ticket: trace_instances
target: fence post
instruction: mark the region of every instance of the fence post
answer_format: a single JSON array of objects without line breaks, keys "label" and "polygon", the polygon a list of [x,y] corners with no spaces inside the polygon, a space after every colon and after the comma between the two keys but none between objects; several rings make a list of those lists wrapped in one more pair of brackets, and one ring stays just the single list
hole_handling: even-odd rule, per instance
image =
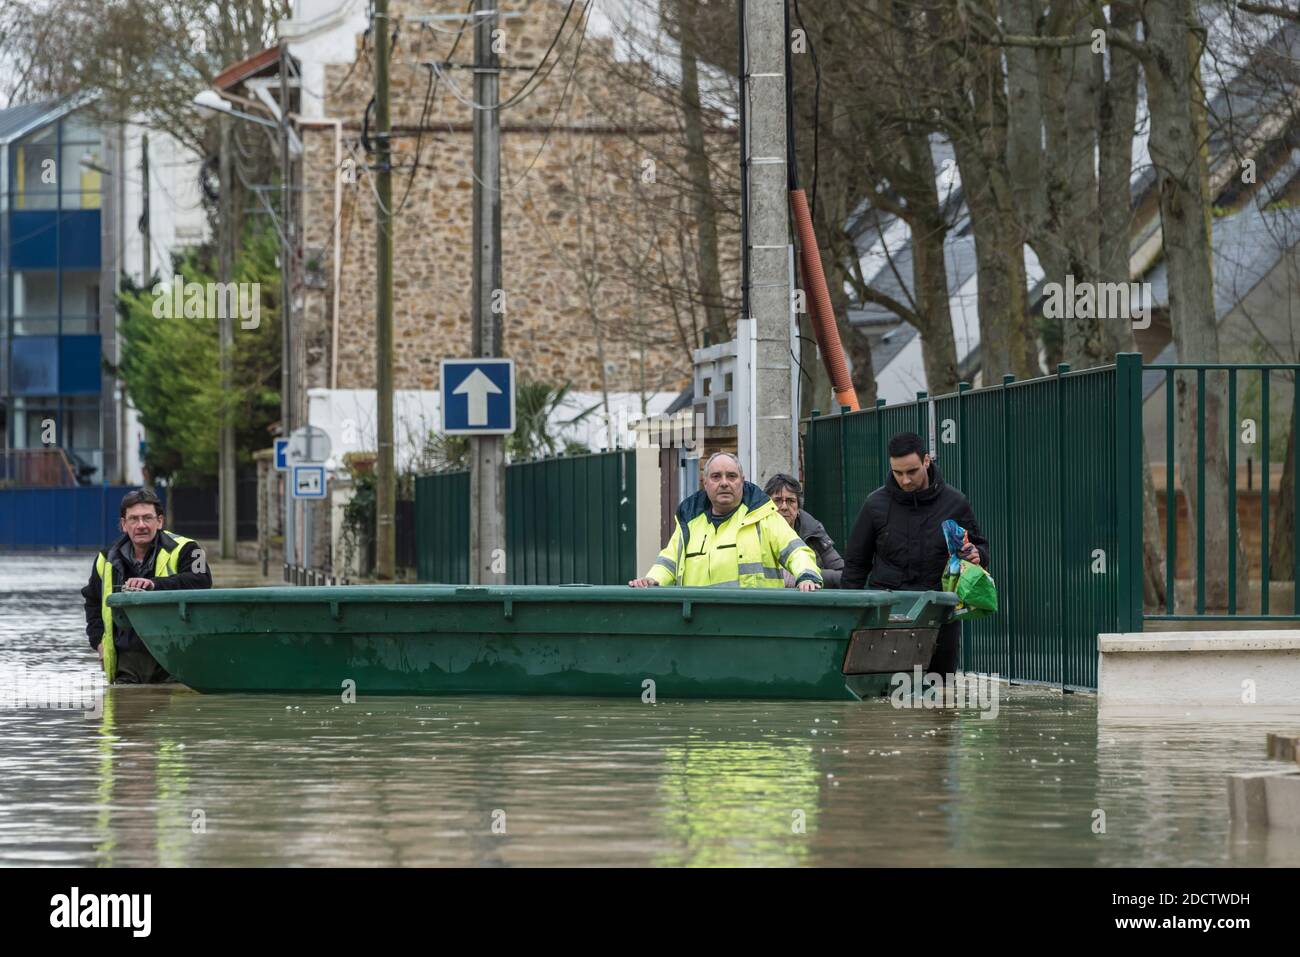
[{"label": "fence post", "polygon": [[875,404],[875,411],[874,416],[877,435],[878,455],[877,464],[885,466],[885,472],[877,475],[872,482],[879,481],[883,486],[889,473],[889,467],[887,455],[887,442],[883,434],[884,422],[882,413],[886,406],[886,400],[877,397]]},{"label": "fence post", "polygon": [[845,422],[850,409],[849,405],[841,405],[837,422],[839,442],[840,459],[839,482],[840,486],[841,530],[843,541],[847,541],[847,537],[852,525],[848,509],[847,488],[847,461],[846,450],[847,436]]},{"label": "fence post", "polygon": [[[1261,369],[1261,411],[1260,415],[1261,437],[1260,448],[1261,470],[1261,501],[1260,505],[1261,551],[1261,587],[1260,614],[1265,617],[1270,613],[1269,602],[1270,557],[1269,552],[1269,512],[1271,481],[1270,476],[1270,369]],[[1229,435],[1237,430],[1229,423]],[[1230,541],[1230,549],[1235,550],[1235,541]],[[1235,474],[1232,478],[1235,485]]]},{"label": "fence post", "polygon": [[[1007,373],[1002,376],[1002,437],[1003,459],[1003,496],[1004,546],[1010,552],[1011,504],[1011,482],[1006,479],[1011,475],[1011,428],[1009,387],[1015,380],[1015,375]],[[1005,622],[1005,645],[1003,657],[1003,673],[1010,675],[1019,673],[1013,666],[1012,639],[1014,632],[1014,623],[1009,593],[1005,605],[1006,609],[1002,616]]]},{"label": "fence post", "polygon": [[958,383],[957,397],[956,401],[957,413],[958,467],[959,485],[964,494],[968,492],[967,457],[965,453],[966,447],[966,433],[964,417],[964,404],[962,400],[965,393],[971,389],[971,383],[963,381]]},{"label": "fence post", "polygon": [[1137,632],[1142,630],[1142,535],[1140,483],[1142,429],[1141,412],[1141,380],[1142,358],[1140,353],[1117,353],[1115,372],[1116,444],[1116,507],[1118,558],[1117,630],[1121,632]]},{"label": "fence post", "polygon": [[816,456],[816,421],[820,413],[819,409],[813,407],[806,429],[803,450],[802,471],[799,477],[805,486],[805,497],[807,493],[808,480],[812,475],[811,469],[816,467],[818,460]]},{"label": "fence post", "polygon": [[1068,646],[1066,631],[1068,623],[1066,608],[1068,553],[1066,518],[1066,446],[1064,376],[1070,369],[1069,363],[1058,363],[1055,380],[1057,427],[1057,453],[1058,476],[1057,480],[1059,543],[1060,553],[1058,559],[1058,605],[1059,623],[1057,629],[1058,644],[1057,664],[1059,681],[1063,690],[1066,682],[1066,661]]}]

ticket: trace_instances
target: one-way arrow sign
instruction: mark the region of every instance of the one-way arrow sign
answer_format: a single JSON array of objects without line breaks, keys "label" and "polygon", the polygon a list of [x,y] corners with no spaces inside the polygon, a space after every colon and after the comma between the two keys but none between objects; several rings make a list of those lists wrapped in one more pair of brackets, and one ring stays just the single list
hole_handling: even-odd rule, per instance
[{"label": "one-way arrow sign", "polygon": [[441,362],[441,403],[443,433],[448,434],[509,434],[515,430],[515,398],[513,361],[508,359],[478,358],[474,359],[446,359]]},{"label": "one-way arrow sign", "polygon": [[474,368],[468,377],[455,388],[453,394],[458,396],[463,394],[467,396],[468,408],[467,420],[470,427],[474,428],[487,426],[488,420],[488,396],[501,394],[502,390],[496,386],[480,368]]}]

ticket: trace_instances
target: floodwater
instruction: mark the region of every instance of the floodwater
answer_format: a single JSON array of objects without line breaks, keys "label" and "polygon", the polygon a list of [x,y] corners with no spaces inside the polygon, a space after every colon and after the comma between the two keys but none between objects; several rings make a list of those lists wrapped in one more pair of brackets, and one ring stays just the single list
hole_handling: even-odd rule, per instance
[{"label": "floodwater", "polygon": [[[1272,829],[1235,833],[1228,821],[1225,773],[1266,769],[1264,734],[1300,725],[1300,713],[1206,715],[1182,712],[1108,718],[1089,697],[1001,685],[996,718],[969,710],[898,709],[886,699],[867,703],[485,698],[365,698],[348,705],[332,697],[202,696],[179,687],[112,688],[90,710],[37,707],[11,693],[0,711],[0,865],[162,865],[1149,865],[1300,865],[1300,832]],[[86,643],[79,590],[89,572],[89,558],[0,556],[0,689],[21,682],[91,680],[98,662]]]}]

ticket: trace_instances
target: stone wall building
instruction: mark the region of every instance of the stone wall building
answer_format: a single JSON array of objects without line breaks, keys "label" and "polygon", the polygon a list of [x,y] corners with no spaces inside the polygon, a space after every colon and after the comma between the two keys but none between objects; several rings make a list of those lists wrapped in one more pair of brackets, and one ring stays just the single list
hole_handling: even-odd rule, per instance
[{"label": "stone wall building", "polygon": [[[581,4],[535,0],[503,0],[500,24],[502,163],[503,350],[516,361],[521,379],[570,384],[575,391],[675,392],[690,382],[691,350],[700,343],[690,320],[651,289],[648,274],[681,268],[657,259],[650,220],[672,200],[669,187],[648,175],[647,142],[659,153],[682,137],[667,100],[619,84],[610,70],[611,40],[587,29]],[[373,389],[376,375],[376,190],[363,143],[364,122],[373,89],[374,48],[363,6],[340,0],[301,3],[280,30],[301,85],[295,94],[296,130],[305,148],[296,169],[294,216],[299,254],[294,266],[295,420],[303,421],[307,388]],[[452,19],[421,23],[411,17],[465,12],[464,0],[393,2],[396,43],[391,59],[391,112],[393,133],[394,367],[396,389],[437,389],[440,360],[471,352],[472,93],[473,32]],[[435,71],[431,61],[451,61]]]}]

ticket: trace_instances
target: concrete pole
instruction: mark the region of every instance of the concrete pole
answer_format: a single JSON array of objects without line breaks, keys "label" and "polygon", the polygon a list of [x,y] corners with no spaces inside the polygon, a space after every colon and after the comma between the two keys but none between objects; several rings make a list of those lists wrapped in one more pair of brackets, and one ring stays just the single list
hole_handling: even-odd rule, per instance
[{"label": "concrete pole", "polygon": [[389,83],[389,40],[391,29],[387,0],[375,0],[373,30],[376,52],[376,83],[377,211],[378,230],[377,253],[377,400],[378,460],[376,466],[376,578],[391,581],[395,576],[395,511],[396,487],[393,410],[393,285],[391,215],[392,206]]},{"label": "concrete pole", "polygon": [[[281,111],[280,156],[281,163],[280,204],[282,226],[280,252],[281,276],[281,314],[282,401],[281,417],[282,437],[289,437],[295,425],[295,411],[292,339],[292,249],[289,241],[293,231],[292,188],[292,168],[289,150],[289,55],[287,44],[280,45],[280,93]],[[295,533],[295,505],[290,486],[292,471],[273,473],[273,481],[282,482],[283,530],[283,560],[286,567],[297,564]]]},{"label": "concrete pole", "polygon": [[750,239],[749,304],[756,327],[756,341],[753,355],[756,404],[755,450],[756,474],[747,477],[761,486],[775,472],[795,472],[797,450],[792,443],[794,416],[791,376],[791,288],[785,73],[786,63],[785,0],[744,0],[745,74],[742,78],[742,95],[746,100],[747,127],[742,133],[742,148],[748,164],[748,191],[745,197]]},{"label": "concrete pole", "polygon": [[[473,110],[473,159],[475,178],[473,189],[472,346],[474,356],[494,357],[501,355],[504,293],[502,286],[500,160],[499,65],[492,41],[497,24],[496,0],[476,0],[474,101],[486,108]],[[493,572],[494,555],[503,560],[505,552],[504,501],[505,471],[504,436],[473,436],[471,440],[471,573],[473,584],[505,584],[500,562]]]},{"label": "concrete pole", "polygon": [[[220,370],[223,407],[220,424],[219,445],[218,503],[220,552],[222,560],[236,559],[235,433],[232,410],[226,407],[232,386],[233,320],[230,309],[223,307],[220,319]],[[220,131],[219,163],[220,195],[219,282],[227,284],[233,281],[235,236],[235,206],[231,151],[233,147],[230,116],[220,115]]]}]

